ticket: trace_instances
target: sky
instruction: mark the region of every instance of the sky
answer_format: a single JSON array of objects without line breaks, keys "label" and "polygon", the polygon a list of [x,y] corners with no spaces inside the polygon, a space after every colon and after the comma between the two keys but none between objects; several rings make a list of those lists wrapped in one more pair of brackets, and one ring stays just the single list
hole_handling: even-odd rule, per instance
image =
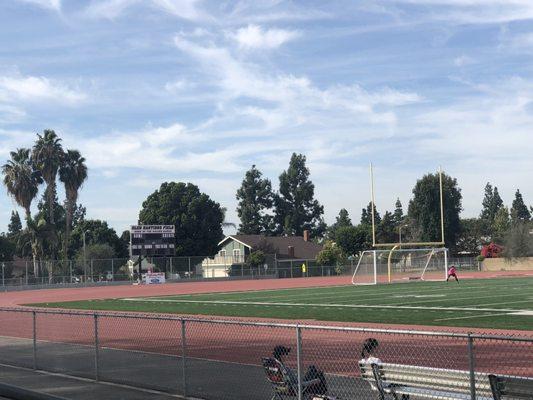
[{"label": "sky", "polygon": [[[278,175],[287,168],[292,152],[305,153],[318,200],[324,205],[326,222],[332,223],[341,208],[346,208],[355,222],[369,199],[368,163],[374,164],[377,208],[382,212],[393,209],[397,197],[407,206],[415,180],[440,168],[457,179],[463,195],[463,218],[479,215],[485,183],[496,185],[508,207],[518,187],[528,205],[533,202],[533,0],[377,0],[339,1],[75,0],[12,0],[0,2],[0,164],[4,163],[13,149],[32,146],[37,133],[54,128],[65,148],[80,150],[87,160],[90,175],[78,198],[87,208],[87,217],[106,220],[119,232],[136,223],[142,201],[165,181],[192,182],[228,210],[226,220],[238,223],[235,194],[247,169],[254,165],[278,187]],[[0,231],[6,230],[15,202],[0,188]]]}]

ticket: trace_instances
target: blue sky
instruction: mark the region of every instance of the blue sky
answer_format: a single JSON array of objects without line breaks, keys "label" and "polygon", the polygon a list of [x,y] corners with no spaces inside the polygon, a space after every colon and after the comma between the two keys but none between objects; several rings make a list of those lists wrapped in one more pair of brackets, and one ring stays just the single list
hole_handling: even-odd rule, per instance
[{"label": "blue sky", "polygon": [[[235,193],[247,169],[254,163],[277,186],[279,172],[286,168],[292,151],[306,154],[319,201],[324,204],[326,222],[331,223],[341,207],[347,208],[355,221],[369,198],[368,163],[375,164],[377,200],[379,210],[392,209],[397,196],[406,204],[417,178],[442,166],[446,172],[457,178],[463,191],[464,217],[478,215],[486,181],[498,186],[507,206],[519,187],[529,205],[533,203],[533,8],[532,0],[435,0],[313,1],[92,0],[13,0],[0,2],[0,160],[7,160],[10,149],[32,145],[36,133],[48,128],[55,129],[67,148],[78,148],[86,157],[91,174],[79,197],[90,217],[105,219],[120,232],[136,220],[142,201],[164,181],[191,181],[228,209],[228,220],[237,222]],[[0,196],[0,231],[5,230],[14,203],[5,193]]]}]

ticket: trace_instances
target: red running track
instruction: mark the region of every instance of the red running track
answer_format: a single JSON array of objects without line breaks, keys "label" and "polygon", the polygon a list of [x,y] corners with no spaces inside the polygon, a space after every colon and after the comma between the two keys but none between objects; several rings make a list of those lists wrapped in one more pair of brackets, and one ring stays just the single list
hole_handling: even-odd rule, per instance
[{"label": "red running track", "polygon": [[[327,372],[351,375],[358,375],[357,363],[362,342],[369,336],[377,338],[381,343],[379,357],[386,361],[456,369],[468,368],[467,344],[466,339],[443,336],[418,336],[411,334],[387,334],[375,332],[346,332],[321,329],[304,329],[302,334],[304,362],[318,365]],[[1,293],[0,298],[0,307],[18,307],[27,303],[161,295],[327,286],[349,284],[350,277],[341,277],[202,282],[193,282],[148,286],[123,286],[41,290]],[[212,323],[208,321],[214,317],[203,317],[205,322],[187,322],[187,339],[188,355],[192,357],[247,364],[257,364],[261,357],[269,354],[275,345],[282,344],[295,347],[295,328],[258,327]],[[128,318],[110,314],[99,319],[99,338],[101,346],[111,348],[178,355],[181,347],[179,321],[168,320]],[[533,342],[509,342],[501,340],[480,339],[475,341],[477,370],[513,374],[533,377]],[[76,316],[66,315],[39,314],[37,318],[38,340],[91,346],[94,341],[93,316],[89,315]],[[32,338],[32,324],[31,313],[0,312],[0,336]],[[473,329],[356,323],[330,323],[302,320],[301,323],[377,328],[425,330],[429,331],[466,332]],[[531,332],[476,329],[477,333],[531,337]],[[488,274],[472,273],[468,277],[482,278],[503,276],[497,273]],[[250,321],[246,318],[230,318],[234,320]],[[518,276],[524,273],[515,273],[508,276]]]}]

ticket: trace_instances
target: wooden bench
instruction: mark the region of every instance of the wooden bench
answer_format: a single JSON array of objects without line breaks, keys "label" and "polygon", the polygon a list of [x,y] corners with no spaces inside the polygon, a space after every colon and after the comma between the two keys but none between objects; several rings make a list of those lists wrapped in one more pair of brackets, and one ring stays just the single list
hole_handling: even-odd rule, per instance
[{"label": "wooden bench", "polygon": [[494,399],[495,400],[533,400],[533,379],[521,377],[489,374],[491,375],[488,376]]},{"label": "wooden bench", "polygon": [[[472,392],[470,371],[466,371],[386,363],[370,364],[359,362],[362,378],[370,382],[373,389],[377,391],[380,400],[391,398],[395,400],[408,399],[410,395],[419,398],[446,400],[470,400]],[[476,400],[494,400],[489,379],[489,374],[474,372]]]}]

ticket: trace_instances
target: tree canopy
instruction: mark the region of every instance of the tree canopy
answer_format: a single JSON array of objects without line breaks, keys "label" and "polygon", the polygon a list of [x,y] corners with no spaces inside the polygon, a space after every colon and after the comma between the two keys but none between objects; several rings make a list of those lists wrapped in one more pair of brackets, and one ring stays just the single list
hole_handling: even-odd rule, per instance
[{"label": "tree canopy", "polygon": [[262,174],[254,165],[246,173],[241,185],[237,192],[236,197],[238,201],[237,213],[241,222],[238,229],[240,234],[254,234],[269,233],[272,229],[272,216],[267,212],[273,205],[273,194],[270,179],[262,178]]},{"label": "tree canopy", "polygon": [[527,207],[524,202],[522,195],[518,189],[516,190],[514,201],[513,199],[512,206],[510,212],[511,220],[514,225],[521,222],[527,222],[531,220],[531,215]]},{"label": "tree canopy", "polygon": [[[413,190],[413,197],[409,203],[408,214],[409,218],[413,221],[418,236],[417,240],[427,242],[437,242],[441,240],[440,190],[439,187],[439,174],[428,174],[418,180]],[[459,215],[462,209],[462,195],[456,179],[444,174],[442,175],[443,184],[443,193],[444,213],[445,243],[448,247],[453,248],[456,244],[456,240],[460,230],[460,222]]]},{"label": "tree canopy", "polygon": [[201,193],[198,187],[190,183],[174,182],[165,182],[143,202],[139,217],[139,224],[173,224],[176,228],[176,256],[208,256],[216,253],[219,241],[223,238],[223,234],[221,225],[224,217],[220,205],[214,201],[205,193]]},{"label": "tree canopy", "polygon": [[275,206],[275,213],[276,233],[290,235],[302,235],[304,230],[308,230],[316,237],[321,236],[325,230],[326,226],[322,218],[324,211],[323,206],[314,197],[314,185],[309,179],[310,172],[306,165],[306,159],[305,155],[293,153],[287,170],[282,173],[279,177],[279,192],[275,196],[274,202]]}]

